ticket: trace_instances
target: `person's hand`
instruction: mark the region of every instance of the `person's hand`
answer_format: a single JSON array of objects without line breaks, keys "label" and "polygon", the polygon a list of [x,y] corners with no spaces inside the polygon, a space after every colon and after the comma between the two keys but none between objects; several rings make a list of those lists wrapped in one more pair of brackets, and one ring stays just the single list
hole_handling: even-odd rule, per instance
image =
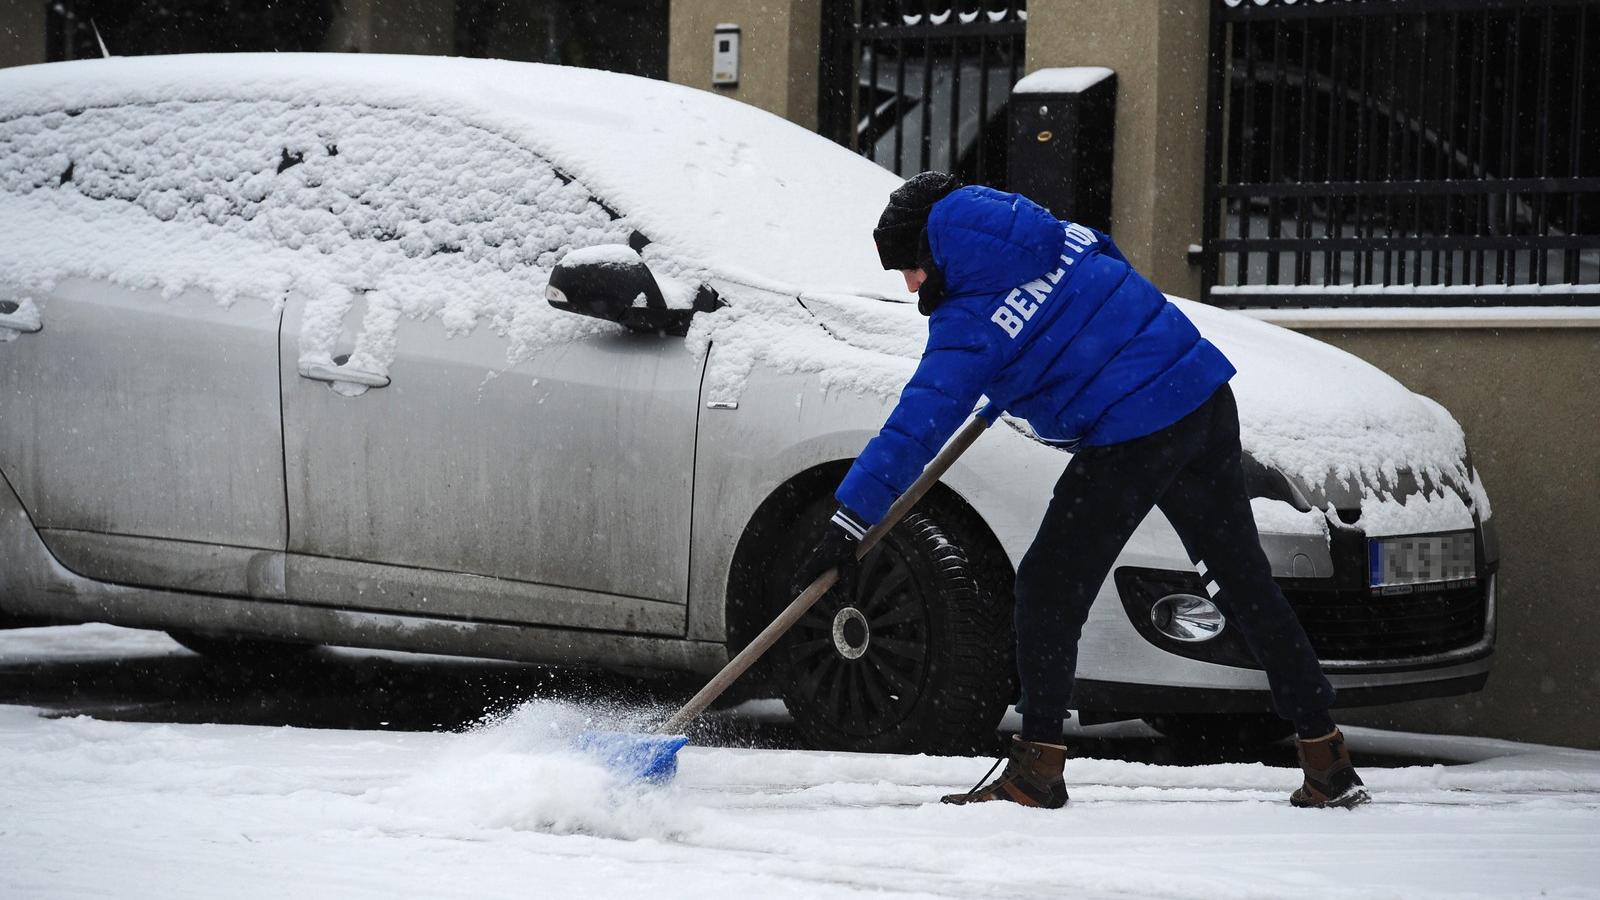
[{"label": "person's hand", "polygon": [[835,513],[821,538],[802,562],[790,586],[791,598],[799,595],[827,570],[837,567],[840,577],[834,589],[848,595],[852,588],[858,566],[857,557],[866,529],[850,511],[841,506]]}]

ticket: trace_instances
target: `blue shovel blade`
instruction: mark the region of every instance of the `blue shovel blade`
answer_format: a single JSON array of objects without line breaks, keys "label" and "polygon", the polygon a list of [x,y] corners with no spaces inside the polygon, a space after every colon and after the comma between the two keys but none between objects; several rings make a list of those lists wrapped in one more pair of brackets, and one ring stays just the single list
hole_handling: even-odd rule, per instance
[{"label": "blue shovel blade", "polygon": [[580,732],[575,741],[575,746],[580,750],[598,758],[606,766],[627,779],[659,784],[671,781],[677,771],[677,754],[688,742],[688,737],[680,735],[667,736],[603,731]]}]

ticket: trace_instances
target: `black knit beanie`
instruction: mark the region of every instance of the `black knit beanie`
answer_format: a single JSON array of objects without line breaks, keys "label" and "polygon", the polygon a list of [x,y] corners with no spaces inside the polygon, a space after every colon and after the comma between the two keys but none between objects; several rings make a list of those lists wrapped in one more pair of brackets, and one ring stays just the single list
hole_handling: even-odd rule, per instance
[{"label": "black knit beanie", "polygon": [[938,172],[923,172],[909,179],[892,193],[873,234],[883,268],[887,270],[915,269],[920,265],[919,242],[932,206],[941,199],[961,186],[961,182],[950,174]]}]

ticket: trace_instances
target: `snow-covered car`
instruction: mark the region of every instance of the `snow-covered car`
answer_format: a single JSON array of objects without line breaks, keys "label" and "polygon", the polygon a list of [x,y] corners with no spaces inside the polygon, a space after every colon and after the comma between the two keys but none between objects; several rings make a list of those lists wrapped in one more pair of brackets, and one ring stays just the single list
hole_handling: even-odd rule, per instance
[{"label": "snow-covered car", "polygon": [[[9,621],[98,621],[170,631],[193,649],[222,654],[334,644],[557,663],[711,673],[782,605],[791,570],[830,509],[831,489],[892,406],[921,349],[927,327],[894,273],[880,270],[869,234],[895,176],[813,134],[755,108],[686,87],[594,71],[495,61],[361,56],[235,55],[96,60],[0,71],[0,605]],[[1227,311],[1176,301],[1234,362],[1248,472],[1264,546],[1346,706],[1469,692],[1485,683],[1493,647],[1496,552],[1487,500],[1450,413],[1355,358],[1307,338]],[[984,740],[1015,695],[1008,588],[1067,456],[1005,419],[985,435],[867,565],[855,596],[827,599],[776,649],[754,683],[783,697],[804,735],[819,746],[943,750]],[[1085,628],[1076,703],[1086,716],[1144,716],[1172,733],[1271,721],[1264,675],[1216,608],[1167,521],[1153,512],[1124,551]]]}]

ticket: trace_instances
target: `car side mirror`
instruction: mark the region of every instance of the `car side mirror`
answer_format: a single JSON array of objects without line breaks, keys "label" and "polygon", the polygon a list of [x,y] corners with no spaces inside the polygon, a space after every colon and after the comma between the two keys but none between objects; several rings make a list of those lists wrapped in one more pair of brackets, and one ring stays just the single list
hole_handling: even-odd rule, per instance
[{"label": "car side mirror", "polygon": [[625,245],[600,245],[569,251],[551,272],[546,292],[548,303],[556,309],[617,322],[635,332],[666,333],[681,336],[686,334],[692,317],[703,305],[697,297],[694,309],[669,308],[651,271],[636,251]]}]

